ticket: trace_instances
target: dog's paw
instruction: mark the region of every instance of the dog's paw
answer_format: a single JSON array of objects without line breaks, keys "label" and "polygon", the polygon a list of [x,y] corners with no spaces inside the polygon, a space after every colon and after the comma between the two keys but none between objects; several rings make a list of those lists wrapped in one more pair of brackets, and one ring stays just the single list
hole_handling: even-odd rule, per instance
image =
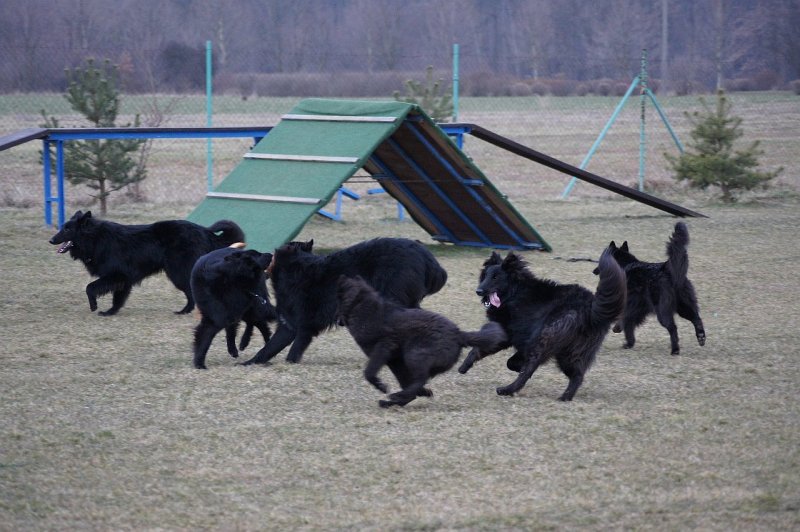
[{"label": "dog's paw", "polygon": [[435,395],[433,393],[429,388],[423,387],[417,394],[418,397],[426,397],[431,398]]},{"label": "dog's paw", "polygon": [[506,363],[508,369],[517,373],[521,372],[524,364],[524,357],[521,353],[517,352],[509,358]]},{"label": "dog's paw", "polygon": [[697,339],[698,343],[700,346],[704,346],[706,341],[706,338],[705,333],[698,333],[697,335]]},{"label": "dog's paw", "polygon": [[108,309],[110,310],[102,311],[98,312],[98,315],[101,316],[112,316],[116,314],[117,312],[117,310],[113,309]]},{"label": "dog's paw", "polygon": [[622,346],[623,349],[631,349],[633,348],[633,344],[630,344],[626,342]]},{"label": "dog's paw", "polygon": [[264,366],[270,365],[272,364],[268,361],[261,362],[255,359],[256,358],[252,358],[246,361],[237,363],[237,365],[244,366],[248,366],[258,364]]},{"label": "dog's paw", "polygon": [[680,351],[679,349],[675,349],[671,351],[671,355],[673,356],[677,356],[680,355]]},{"label": "dog's paw", "polygon": [[613,325],[612,331],[615,333],[619,333],[622,331],[622,327],[618,323]]},{"label": "dog's paw", "polygon": [[197,369],[203,370],[207,370],[207,368],[205,364],[200,364],[202,365],[195,365],[194,367]]},{"label": "dog's paw", "polygon": [[559,401],[566,402],[572,401],[573,397],[571,396],[569,396],[565,393],[558,398]]},{"label": "dog's paw", "polygon": [[509,385],[508,386],[498,387],[496,390],[497,394],[503,396],[509,396],[513,395],[516,391],[513,386]]},{"label": "dog's paw", "polygon": [[379,400],[378,403],[381,408],[388,408],[396,404],[392,401],[386,400]]}]

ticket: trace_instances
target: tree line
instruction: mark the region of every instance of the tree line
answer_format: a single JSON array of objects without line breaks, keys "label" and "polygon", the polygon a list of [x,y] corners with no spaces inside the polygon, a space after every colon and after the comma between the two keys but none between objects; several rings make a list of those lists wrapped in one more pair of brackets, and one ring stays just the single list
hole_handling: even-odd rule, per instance
[{"label": "tree line", "polygon": [[108,59],[117,64],[126,92],[189,91],[202,89],[205,77],[205,41],[213,42],[214,74],[221,79],[263,74],[380,73],[403,71],[423,72],[429,64],[439,71],[450,70],[452,45],[459,43],[462,73],[466,77],[504,76],[514,80],[630,80],[639,70],[641,51],[647,49],[650,74],[663,88],[674,90],[708,90],[723,86],[733,90],[779,88],[800,77],[800,6],[796,0],[663,0],[645,3],[640,0],[439,0],[114,0],[6,0],[0,4],[0,50],[4,54],[0,70],[0,91],[62,91],[65,87],[64,70],[82,64],[87,58]]}]

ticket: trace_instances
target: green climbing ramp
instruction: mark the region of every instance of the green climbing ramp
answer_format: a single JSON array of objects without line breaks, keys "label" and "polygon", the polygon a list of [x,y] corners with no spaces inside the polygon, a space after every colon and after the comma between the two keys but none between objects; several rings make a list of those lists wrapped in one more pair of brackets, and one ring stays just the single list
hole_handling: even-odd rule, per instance
[{"label": "green climbing ramp", "polygon": [[189,220],[207,226],[219,219],[232,219],[245,230],[248,246],[263,251],[270,251],[295,237],[310,218],[330,201],[341,185],[362,167],[406,208],[413,219],[437,240],[461,245],[521,249],[551,249],[545,242],[446,135],[418,106],[401,102],[380,102],[311,99],[302,101],[247,154],[242,161],[203,201],[189,216]]}]

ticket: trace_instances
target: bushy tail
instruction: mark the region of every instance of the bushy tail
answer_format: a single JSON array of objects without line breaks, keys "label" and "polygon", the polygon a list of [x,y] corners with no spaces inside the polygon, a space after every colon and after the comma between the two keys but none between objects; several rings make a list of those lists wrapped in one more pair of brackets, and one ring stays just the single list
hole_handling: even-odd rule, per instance
[{"label": "bushy tail", "polygon": [[674,231],[666,245],[667,260],[666,266],[675,284],[682,285],[686,279],[688,271],[688,253],[687,249],[689,242],[689,234],[686,224],[682,222],[678,222],[675,226]]},{"label": "bushy tail", "polygon": [[228,220],[219,220],[208,228],[213,233],[221,233],[217,238],[221,247],[231,246],[233,244],[240,242],[246,242],[244,232],[235,222]]},{"label": "bushy tail", "polygon": [[496,352],[507,340],[507,336],[502,326],[496,322],[487,322],[479,331],[471,332],[467,332],[461,331],[461,343],[462,347],[470,346],[475,347],[484,352]]},{"label": "bushy tail", "polygon": [[624,272],[612,255],[610,248],[606,248],[600,257],[598,269],[600,278],[592,305],[591,317],[594,324],[609,324],[618,318],[624,310],[626,298],[626,277]]}]

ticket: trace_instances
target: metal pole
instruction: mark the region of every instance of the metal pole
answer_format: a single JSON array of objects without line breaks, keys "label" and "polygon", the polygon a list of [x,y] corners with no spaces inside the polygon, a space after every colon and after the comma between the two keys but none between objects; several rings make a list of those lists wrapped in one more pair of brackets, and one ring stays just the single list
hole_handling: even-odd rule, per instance
[{"label": "metal pole", "polygon": [[51,201],[52,203],[51,182],[51,171],[50,148],[50,143],[46,138],[43,142],[43,181],[44,203],[45,208],[44,217],[46,225],[51,226],[52,222]]},{"label": "metal pole", "polygon": [[453,44],[453,90],[453,122],[458,122],[459,112],[459,44]]},{"label": "metal pole", "polygon": [[659,114],[662,121],[665,125],[673,140],[678,148],[680,153],[684,152],[683,146],[670,124],[664,112],[652,91],[648,87],[646,90],[647,95]]},{"label": "metal pole", "polygon": [[57,185],[58,203],[57,201],[58,211],[58,227],[61,228],[65,222],[65,210],[64,187],[64,173],[65,169],[64,150],[64,141],[59,139],[56,143],[56,149]]},{"label": "metal pole", "polygon": [[[617,106],[601,132],[578,168],[585,169],[598,147],[617,117],[635,88],[639,83],[639,78],[637,75],[633,80],[622,99]],[[577,178],[572,177],[562,194],[562,199],[566,199],[569,194],[577,182]]]},{"label": "metal pole", "polygon": [[[212,45],[210,40],[206,40],[206,113],[207,115],[206,126],[212,128]],[[213,188],[213,163],[212,140],[209,136],[207,139],[207,188],[210,192]]]},{"label": "metal pole", "polygon": [[643,49],[641,60],[640,87],[640,138],[639,161],[638,190],[643,191],[644,189],[645,160],[646,154],[646,134],[645,130],[646,122],[647,62],[647,49]]}]

